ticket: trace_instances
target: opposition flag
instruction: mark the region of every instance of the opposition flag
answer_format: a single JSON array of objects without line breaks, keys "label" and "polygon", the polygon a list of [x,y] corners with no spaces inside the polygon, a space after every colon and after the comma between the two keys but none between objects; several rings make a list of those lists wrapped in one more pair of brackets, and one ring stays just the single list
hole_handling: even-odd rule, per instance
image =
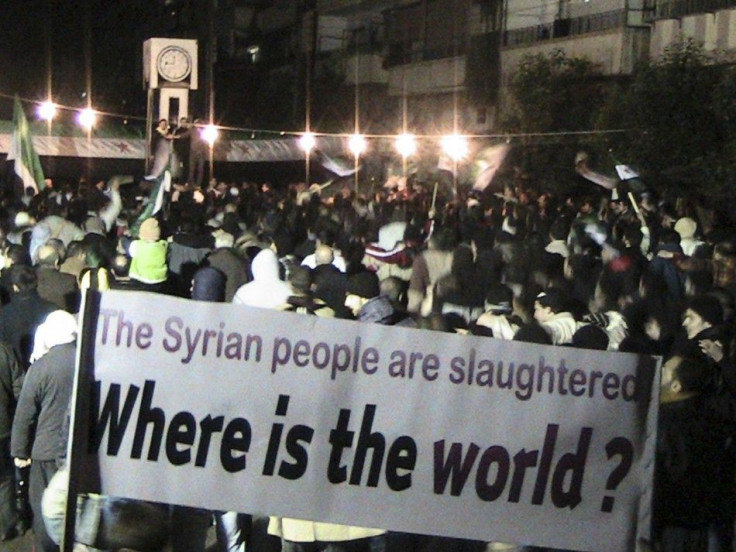
[{"label": "opposition flag", "polygon": [[448,155],[440,154],[438,161],[437,169],[449,172],[456,176],[457,163]]},{"label": "opposition flag", "polygon": [[580,152],[576,155],[575,162],[575,171],[581,176],[587,180],[596,184],[608,190],[613,190],[616,186],[618,182],[617,180],[592,170],[588,166],[588,155],[584,152]]},{"label": "opposition flag", "polygon": [[483,191],[490,185],[501,166],[510,148],[509,144],[499,144],[485,149],[476,157],[476,164],[482,168],[475,180],[473,187],[474,190]]},{"label": "opposition flag", "polygon": [[641,176],[628,165],[618,164],[615,167],[618,176],[621,181],[625,181],[637,178]]},{"label": "opposition flag", "polygon": [[165,193],[171,190],[171,173],[168,165],[164,171],[159,175],[153,183],[147,202],[139,216],[131,229],[133,235],[137,235],[140,226],[146,219],[154,216],[163,209],[165,198]]},{"label": "opposition flag", "polygon": [[625,191],[630,191],[640,195],[649,191],[647,184],[643,181],[639,172],[634,169],[629,165],[624,164],[619,161],[611,153],[611,157],[614,163],[616,172],[621,184],[625,184]]},{"label": "opposition flag", "polygon": [[21,179],[23,188],[32,187],[38,192],[45,187],[44,176],[39,158],[33,146],[30,129],[19,99],[17,94],[14,99],[13,124],[13,130],[7,161],[14,161],[14,172]]},{"label": "opposition flag", "polygon": [[346,177],[355,174],[358,168],[353,164],[349,164],[343,160],[332,157],[320,150],[316,149],[315,148],[314,153],[322,167],[339,177]]}]

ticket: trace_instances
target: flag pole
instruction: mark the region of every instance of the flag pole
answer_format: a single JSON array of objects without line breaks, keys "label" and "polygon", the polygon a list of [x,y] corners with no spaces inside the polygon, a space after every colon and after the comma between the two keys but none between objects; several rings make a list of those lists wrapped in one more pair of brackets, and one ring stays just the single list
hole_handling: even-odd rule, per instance
[{"label": "flag pole", "polygon": [[637,216],[641,216],[641,212],[639,207],[632,192],[630,190],[628,193],[628,197],[635,211]]}]

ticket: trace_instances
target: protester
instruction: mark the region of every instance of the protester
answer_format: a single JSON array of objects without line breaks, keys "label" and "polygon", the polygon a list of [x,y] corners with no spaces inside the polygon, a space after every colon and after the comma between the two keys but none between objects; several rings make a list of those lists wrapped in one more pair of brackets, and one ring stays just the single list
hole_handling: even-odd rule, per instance
[{"label": "protester", "polygon": [[10,440],[12,424],[17,402],[19,397],[24,374],[22,369],[12,350],[7,344],[0,342],[0,541],[10,540],[22,532],[20,513],[16,505],[16,488],[13,463],[10,451]]},{"label": "protester", "polygon": [[36,272],[38,280],[37,290],[40,297],[54,304],[60,309],[73,313],[78,312],[80,299],[78,282],[72,275],[60,272],[59,267],[64,258],[62,244],[56,240],[50,240],[38,249],[37,254]]},{"label": "protester", "polygon": [[553,288],[540,293],[537,297],[534,306],[534,318],[549,334],[554,345],[566,344],[572,342],[572,338],[577,328],[577,324],[573,316],[566,308],[564,300],[559,291]]},{"label": "protester", "polygon": [[238,289],[233,299],[233,303],[237,304],[267,308],[284,308],[291,293],[291,289],[287,283],[280,279],[278,260],[274,252],[269,249],[263,249],[254,257],[251,267],[253,278],[251,282],[245,284]]},{"label": "protester", "polygon": [[25,265],[14,265],[11,271],[11,279],[14,291],[9,303],[0,310],[0,338],[11,346],[22,367],[26,369],[30,364],[30,359],[34,344],[34,337],[37,327],[41,324],[48,314],[58,309],[56,305],[40,297],[37,290],[38,282],[37,275],[32,267]]},{"label": "protester", "polygon": [[[660,412],[659,416],[653,506],[653,532],[663,552],[689,550],[700,552],[711,550],[708,539],[719,540],[714,531],[718,525],[733,525],[734,510],[736,506],[733,470],[733,452],[729,443],[732,438],[732,428],[713,416],[707,404],[712,382],[710,369],[703,358],[672,356],[664,366],[662,371]],[[718,543],[717,550],[731,550],[732,538]]]},{"label": "protester", "polygon": [[48,536],[43,521],[41,503],[43,492],[57,469],[59,460],[66,455],[66,442],[62,428],[67,416],[71,400],[75,367],[77,326],[76,319],[69,313],[57,310],[47,316],[36,332],[31,359],[33,363],[23,383],[12,427],[11,450],[15,465],[20,468],[30,466],[30,477],[29,492],[33,518],[34,543],[37,552],[54,552],[59,548]]},{"label": "protester", "polygon": [[161,230],[158,220],[154,218],[148,218],[141,223],[139,233],[139,239],[132,241],[129,246],[128,253],[131,259],[129,274],[130,279],[135,281],[144,289],[151,291],[165,292],[169,289],[167,285],[168,271],[167,259],[168,243],[161,239]]},{"label": "protester", "polygon": [[[174,292],[197,298],[362,321],[482,335],[487,338],[656,355],[705,366],[711,381],[699,393],[713,418],[697,418],[697,424],[736,425],[736,362],[734,320],[723,311],[733,307],[736,276],[735,232],[727,228],[714,235],[697,229],[714,227],[701,210],[698,217],[673,207],[677,202],[637,194],[632,205],[628,195],[592,190],[566,197],[514,176],[495,192],[469,194],[460,187],[456,196],[441,191],[433,202],[431,186],[424,185],[417,176],[400,191],[360,196],[349,187],[306,191],[308,183],[281,188],[270,183],[213,181],[206,191],[194,187],[202,178],[205,143],[200,153],[190,155],[190,183],[176,189],[180,200],[138,225],[142,204],[123,202],[123,209],[113,222],[105,213],[117,200],[89,186],[70,186],[59,204],[45,193],[25,207],[14,228],[9,214],[6,221],[11,243],[4,256],[18,269],[3,268],[0,286],[15,272],[19,290],[0,311],[0,333],[27,367],[34,328],[53,306],[39,299],[27,271],[30,246],[40,270],[46,270],[43,252],[51,250],[57,236],[68,249],[64,272],[80,275],[83,288],[106,289],[101,273],[113,289],[142,289],[159,293]],[[280,526],[285,548],[302,549],[325,545],[341,533],[315,531],[310,523],[305,541],[300,527]],[[682,520],[669,519],[660,526],[657,545],[665,549],[680,532]],[[721,532],[733,515],[724,507],[724,516],[711,518],[708,530]],[[89,253],[100,244],[117,254],[96,262]],[[389,552],[393,552],[402,540],[388,537]],[[190,128],[189,141],[200,140],[197,127]],[[438,550],[451,550],[451,543],[435,541]],[[52,205],[45,216],[36,205]],[[168,148],[168,132],[159,134]],[[245,535],[254,537],[250,528],[242,526]],[[84,240],[82,226],[92,231]],[[365,536],[383,535],[381,528]]]},{"label": "protester", "polygon": [[381,295],[379,281],[375,274],[368,272],[363,272],[353,276],[348,280],[345,301],[345,306],[351,310],[356,319],[361,322],[370,322],[388,325],[393,321],[394,309],[388,297]]}]

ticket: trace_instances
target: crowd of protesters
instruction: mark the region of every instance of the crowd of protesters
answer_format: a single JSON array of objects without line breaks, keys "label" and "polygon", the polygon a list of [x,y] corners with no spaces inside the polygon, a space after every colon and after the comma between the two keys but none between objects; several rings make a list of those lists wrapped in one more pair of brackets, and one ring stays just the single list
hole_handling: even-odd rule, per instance
[{"label": "crowd of protesters", "polygon": [[[58,517],[49,512],[65,487],[54,477],[66,451],[64,422],[71,390],[77,314],[84,289],[137,290],[329,317],[562,346],[657,355],[664,358],[653,512],[652,544],[662,551],[731,551],[734,523],[736,351],[736,229],[695,203],[643,193],[610,192],[587,183],[562,196],[512,178],[497,190],[452,192],[398,179],[395,187],[375,189],[370,196],[356,196],[351,187],[320,190],[320,186],[211,183],[205,188],[174,184],[161,211],[141,221],[141,198],[146,192],[112,178],[109,183],[50,184],[40,193],[7,200],[0,211],[0,302],[0,538],[9,539],[26,530],[32,516],[37,552],[56,549]],[[466,550],[503,549],[502,543],[482,543],[231,512],[212,513],[182,508],[158,509],[157,505],[98,500],[94,505],[101,523],[79,542],[101,549],[158,549],[168,542],[174,549],[203,550],[206,531],[215,522],[221,550],[349,551]],[[23,504],[29,487],[32,515]]]}]

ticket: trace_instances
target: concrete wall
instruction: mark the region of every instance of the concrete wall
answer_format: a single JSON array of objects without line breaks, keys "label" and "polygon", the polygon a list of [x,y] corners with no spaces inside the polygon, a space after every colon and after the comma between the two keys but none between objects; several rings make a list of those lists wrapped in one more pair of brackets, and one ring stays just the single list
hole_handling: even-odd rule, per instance
[{"label": "concrete wall", "polygon": [[666,19],[655,21],[651,30],[651,38],[649,54],[652,59],[660,57],[668,46],[684,38],[692,38],[702,43],[707,51],[717,53],[732,59],[736,57],[736,9],[717,11],[713,13],[706,13],[691,15],[676,19]]},{"label": "concrete wall", "polygon": [[400,96],[406,93],[411,94],[434,94],[450,92],[460,89],[465,83],[465,56],[448,58],[393,67],[388,72],[389,95]]},{"label": "concrete wall", "polygon": [[387,84],[389,79],[389,72],[383,68],[383,60],[381,54],[362,54],[359,56],[353,55],[348,57],[345,61],[344,70],[346,84],[355,84],[357,79],[357,84],[374,83]]}]

